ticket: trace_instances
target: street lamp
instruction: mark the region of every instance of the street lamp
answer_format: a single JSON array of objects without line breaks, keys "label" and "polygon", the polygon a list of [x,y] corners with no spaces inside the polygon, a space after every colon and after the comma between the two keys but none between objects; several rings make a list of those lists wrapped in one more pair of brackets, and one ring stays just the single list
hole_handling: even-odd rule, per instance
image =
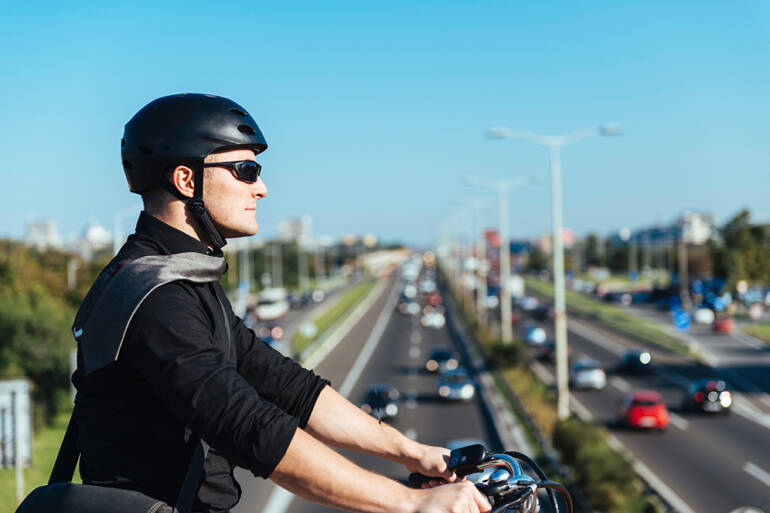
[{"label": "street lamp", "polygon": [[513,130],[507,127],[494,127],[487,130],[485,135],[490,139],[519,139],[531,141],[549,147],[551,160],[550,164],[552,187],[552,209],[553,231],[555,336],[558,402],[557,407],[558,419],[565,419],[569,417],[569,396],[567,358],[567,325],[565,299],[564,255],[562,236],[562,203],[560,147],[594,136],[611,136],[622,135],[622,127],[617,124],[606,124],[599,127],[586,128],[569,134],[556,136],[544,135],[522,130]]},{"label": "street lamp", "polygon": [[466,185],[490,188],[497,191],[499,200],[499,215],[500,247],[499,251],[500,277],[501,286],[500,295],[501,333],[502,340],[505,344],[512,342],[510,272],[510,244],[508,230],[508,202],[507,193],[512,189],[536,182],[536,177],[530,176],[523,176],[501,181],[484,180],[473,176],[466,176],[465,181]]}]

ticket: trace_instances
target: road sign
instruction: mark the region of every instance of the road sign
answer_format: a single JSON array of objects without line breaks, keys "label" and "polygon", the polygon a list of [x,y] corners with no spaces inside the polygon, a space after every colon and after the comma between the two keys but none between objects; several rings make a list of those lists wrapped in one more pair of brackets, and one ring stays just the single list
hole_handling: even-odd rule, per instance
[{"label": "road sign", "polygon": [[687,310],[679,309],[675,311],[673,316],[674,320],[674,324],[677,330],[682,331],[688,331],[690,326],[690,316]]}]

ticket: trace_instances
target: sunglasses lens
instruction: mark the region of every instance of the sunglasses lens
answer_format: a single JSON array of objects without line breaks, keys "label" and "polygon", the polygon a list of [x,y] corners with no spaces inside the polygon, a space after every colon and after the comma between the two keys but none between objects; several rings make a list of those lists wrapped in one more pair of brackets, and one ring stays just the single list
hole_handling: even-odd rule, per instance
[{"label": "sunglasses lens", "polygon": [[261,166],[257,163],[253,161],[241,161],[234,167],[238,178],[243,181],[253,183],[257,181],[261,171]]}]

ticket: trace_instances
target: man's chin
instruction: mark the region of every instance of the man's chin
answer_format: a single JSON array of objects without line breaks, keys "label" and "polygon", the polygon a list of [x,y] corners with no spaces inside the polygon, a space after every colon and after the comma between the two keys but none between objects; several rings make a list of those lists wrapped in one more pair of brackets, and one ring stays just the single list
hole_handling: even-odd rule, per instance
[{"label": "man's chin", "polygon": [[258,231],[258,225],[257,223],[252,227],[244,227],[237,229],[231,229],[222,235],[226,238],[239,238],[251,236],[255,235]]}]

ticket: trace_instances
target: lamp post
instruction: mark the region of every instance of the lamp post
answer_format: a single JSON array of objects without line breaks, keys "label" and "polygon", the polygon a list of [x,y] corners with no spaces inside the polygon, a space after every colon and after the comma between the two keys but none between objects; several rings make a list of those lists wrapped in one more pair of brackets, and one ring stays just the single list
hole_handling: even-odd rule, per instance
[{"label": "lamp post", "polygon": [[564,254],[562,235],[562,199],[560,150],[562,146],[587,138],[599,135],[604,136],[622,135],[622,128],[615,124],[608,124],[603,126],[583,129],[569,134],[556,136],[543,135],[521,130],[515,130],[505,127],[492,127],[485,133],[489,139],[521,139],[547,146],[550,151],[550,164],[552,192],[553,247],[555,331],[557,388],[558,393],[557,412],[559,420],[569,418],[569,396],[567,358],[567,326],[565,297]]},{"label": "lamp post", "polygon": [[532,176],[523,176],[501,181],[484,180],[473,176],[467,176],[465,180],[466,185],[483,187],[496,190],[498,194],[500,243],[499,255],[500,279],[500,316],[502,341],[507,344],[512,342],[510,272],[510,244],[508,222],[508,199],[507,195],[509,191],[535,181]]}]

